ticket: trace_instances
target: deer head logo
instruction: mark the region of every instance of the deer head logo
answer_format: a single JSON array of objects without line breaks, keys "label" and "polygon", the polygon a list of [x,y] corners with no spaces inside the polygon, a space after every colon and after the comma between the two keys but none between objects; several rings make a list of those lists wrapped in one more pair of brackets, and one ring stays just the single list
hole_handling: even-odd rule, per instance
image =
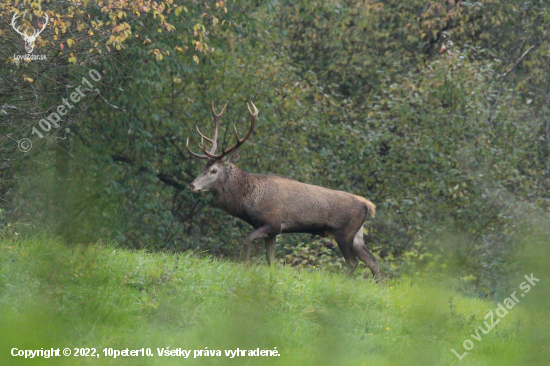
[{"label": "deer head logo", "polygon": [[19,16],[19,14],[15,13],[12,18],[11,24],[13,28],[16,32],[22,36],[25,42],[25,46],[26,52],[30,54],[31,53],[33,52],[35,42],[37,38],[42,32],[45,28],[48,22],[49,18],[47,14],[45,12],[45,22],[43,25],[42,29],[40,31],[34,30],[32,35],[30,35],[30,36],[23,32],[19,31],[19,27],[16,26],[15,22],[16,20]]}]

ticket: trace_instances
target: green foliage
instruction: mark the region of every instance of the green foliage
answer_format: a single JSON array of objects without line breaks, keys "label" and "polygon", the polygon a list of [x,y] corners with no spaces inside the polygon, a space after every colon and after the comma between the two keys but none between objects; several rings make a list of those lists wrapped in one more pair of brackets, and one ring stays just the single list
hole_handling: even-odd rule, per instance
[{"label": "green foliage", "polygon": [[326,239],[322,239],[320,240],[316,240],[310,243],[300,243],[296,245],[290,244],[285,245],[281,252],[277,253],[279,257],[279,263],[299,267],[341,272],[346,268],[346,264],[334,243]]}]

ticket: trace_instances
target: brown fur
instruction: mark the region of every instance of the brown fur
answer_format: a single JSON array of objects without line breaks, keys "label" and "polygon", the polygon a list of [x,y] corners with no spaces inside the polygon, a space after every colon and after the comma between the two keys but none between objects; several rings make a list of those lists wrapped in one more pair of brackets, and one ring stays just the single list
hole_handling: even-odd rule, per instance
[{"label": "brown fur", "polygon": [[248,260],[251,241],[262,238],[266,239],[267,261],[273,263],[276,236],[283,233],[309,233],[319,235],[330,234],[334,236],[347,263],[349,274],[353,273],[357,265],[357,257],[367,264],[375,277],[379,280],[380,276],[376,259],[364,244],[362,232],[363,224],[368,213],[374,217],[375,205],[367,199],[346,192],[333,190],[314,185],[302,183],[282,176],[253,174],[241,170],[229,160],[210,160],[199,177],[189,186],[193,190],[208,189],[214,191],[216,201],[224,211],[245,221],[256,229],[247,235],[246,242]]}]

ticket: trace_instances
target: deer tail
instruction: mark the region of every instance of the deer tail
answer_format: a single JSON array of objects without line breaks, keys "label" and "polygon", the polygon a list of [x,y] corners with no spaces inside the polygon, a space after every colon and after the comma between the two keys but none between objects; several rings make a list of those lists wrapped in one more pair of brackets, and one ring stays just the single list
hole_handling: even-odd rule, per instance
[{"label": "deer tail", "polygon": [[369,212],[372,217],[376,216],[375,215],[376,205],[375,207],[374,203],[360,196],[355,195],[355,197],[366,205]]}]

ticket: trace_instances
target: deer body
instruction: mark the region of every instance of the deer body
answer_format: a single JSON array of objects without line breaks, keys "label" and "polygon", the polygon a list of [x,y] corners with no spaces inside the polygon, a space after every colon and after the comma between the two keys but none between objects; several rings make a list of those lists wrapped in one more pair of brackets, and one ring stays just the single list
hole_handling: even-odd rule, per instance
[{"label": "deer body", "polygon": [[274,175],[267,175],[251,174],[232,165],[228,168],[231,172],[227,181],[223,182],[220,187],[216,187],[216,201],[224,211],[247,222],[255,228],[268,225],[277,233],[283,233],[302,232],[316,234],[325,230],[341,228],[355,216],[364,216],[366,206],[351,194],[344,192],[327,189],[322,187],[298,182],[287,178]]},{"label": "deer body", "polygon": [[[276,236],[283,233],[308,233],[323,236],[334,236],[348,265],[348,273],[353,273],[358,265],[358,258],[367,264],[376,279],[381,279],[376,258],[366,247],[363,240],[363,224],[368,214],[375,215],[375,205],[366,199],[346,192],[333,190],[314,185],[302,183],[282,176],[253,174],[240,169],[234,164],[234,155],[224,158],[229,149],[218,156],[214,155],[216,146],[217,127],[214,140],[206,139],[214,145],[210,152],[199,146],[207,155],[192,154],[199,157],[209,159],[202,172],[189,187],[193,191],[212,191],[215,195],[215,200],[224,211],[249,223],[255,230],[249,233],[245,241],[247,260],[249,256],[250,244],[255,239],[265,239],[267,261],[271,264],[274,259]],[[257,109],[255,114],[251,112],[253,123],[246,137],[242,140],[236,135],[241,144],[251,134],[257,114]],[[218,128],[220,115],[215,115]]]}]

